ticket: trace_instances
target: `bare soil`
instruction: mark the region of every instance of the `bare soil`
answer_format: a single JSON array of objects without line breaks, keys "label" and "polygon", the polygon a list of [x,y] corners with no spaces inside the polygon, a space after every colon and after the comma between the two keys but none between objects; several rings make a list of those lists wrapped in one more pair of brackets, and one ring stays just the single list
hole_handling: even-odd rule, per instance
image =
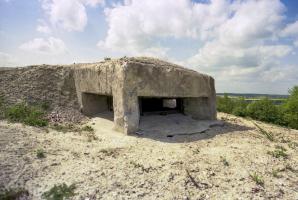
[{"label": "bare soil", "polygon": [[[56,184],[76,184],[76,194],[72,199],[292,199],[298,199],[298,131],[219,113],[217,118],[225,123],[214,123],[211,128],[195,132],[187,131],[192,134],[183,134],[175,129],[178,134],[169,134],[170,125],[162,127],[166,134],[154,134],[154,127],[148,127],[152,132],[142,132],[138,135],[127,136],[112,130],[113,123],[108,116],[94,118],[87,122],[95,129],[95,136],[91,140],[86,132],[71,132],[63,133],[48,129],[48,130],[25,126],[21,124],[12,124],[0,120],[0,190],[11,188],[24,188],[28,190],[32,199],[41,199],[42,193],[50,189]],[[286,149],[287,157],[276,158],[269,153],[281,147]],[[274,136],[274,141],[270,141],[254,124],[255,123]],[[45,152],[45,158],[38,159],[35,152],[42,148]],[[250,175],[255,174],[265,183],[259,186]],[[164,132],[160,129],[155,132]]]}]

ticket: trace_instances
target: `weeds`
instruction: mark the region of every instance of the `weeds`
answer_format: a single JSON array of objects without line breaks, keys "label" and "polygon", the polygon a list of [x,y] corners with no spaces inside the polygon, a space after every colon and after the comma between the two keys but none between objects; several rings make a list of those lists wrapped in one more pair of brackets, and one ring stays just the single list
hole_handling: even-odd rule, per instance
[{"label": "weeds", "polygon": [[288,154],[285,152],[287,151],[284,147],[280,146],[276,146],[275,148],[277,148],[273,151],[268,151],[268,154],[271,155],[276,158],[280,158],[280,157],[284,158],[288,158]]},{"label": "weeds", "polygon": [[40,159],[45,158],[45,151],[43,149],[38,149],[36,152],[37,159],[38,157]]},{"label": "weeds", "polygon": [[41,127],[46,126],[48,125],[48,121],[44,118],[44,112],[40,107],[36,106],[30,106],[27,104],[23,103],[19,103],[9,107],[7,109],[5,112],[5,118],[12,122],[20,122],[30,126],[34,126]]},{"label": "weeds", "polygon": [[68,186],[64,183],[60,185],[55,185],[48,191],[43,193],[42,196],[44,198],[47,200],[62,200],[67,199],[75,195],[74,191],[76,188],[77,187],[73,184],[69,186]]},{"label": "weeds", "polygon": [[296,142],[291,142],[289,143],[288,144],[289,148],[294,149],[298,148],[298,143]]},{"label": "weeds", "polygon": [[76,127],[72,124],[59,124],[55,123],[55,124],[50,126],[50,128],[51,128],[59,132],[64,132],[62,133],[71,132],[79,132],[80,130],[80,129]]},{"label": "weeds", "polygon": [[93,132],[94,132],[94,129],[90,126],[86,125],[88,126],[84,126],[82,129],[82,131]]},{"label": "weeds", "polygon": [[147,173],[151,171],[152,170],[154,169],[150,166],[146,168],[143,164],[137,163],[133,161],[130,161],[130,165],[131,164],[136,168],[138,168],[142,170],[142,171]]},{"label": "weeds", "polygon": [[268,132],[259,126],[258,124],[254,123],[254,124],[263,135],[269,140],[273,142],[274,141],[274,137],[272,133],[270,132]]},{"label": "weeds", "polygon": [[282,176],[283,175],[278,174],[282,171],[278,169],[274,170],[273,168],[272,173],[273,177],[277,178],[281,178]]},{"label": "weeds", "polygon": [[261,186],[264,186],[264,181],[262,177],[255,172],[252,174],[250,174],[251,179],[257,184]]},{"label": "weeds", "polygon": [[220,159],[221,157],[221,161],[224,165],[225,166],[229,166],[230,165],[226,158],[221,156]]},{"label": "weeds", "polygon": [[0,199],[3,200],[11,200],[22,199],[26,199],[28,198],[25,198],[29,196],[29,192],[27,190],[20,188],[22,189],[12,189],[6,190],[2,192],[0,192]]},{"label": "weeds", "polygon": [[99,152],[99,153],[104,155],[105,156],[114,157],[114,159],[117,155],[118,156],[120,148],[107,148],[105,149],[101,149]]}]

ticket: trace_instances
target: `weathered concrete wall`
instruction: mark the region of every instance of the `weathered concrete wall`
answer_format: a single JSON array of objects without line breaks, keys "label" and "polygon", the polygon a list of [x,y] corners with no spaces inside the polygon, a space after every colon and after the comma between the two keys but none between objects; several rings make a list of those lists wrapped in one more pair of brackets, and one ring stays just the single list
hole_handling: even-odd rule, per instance
[{"label": "weathered concrete wall", "polygon": [[138,96],[165,97],[208,97],[210,94],[210,89],[211,81],[213,84],[213,78],[209,76],[199,73],[195,71],[182,68],[176,65],[156,60],[152,60],[151,62],[130,60],[127,64],[129,66],[126,74],[127,78],[127,82],[131,82],[132,87],[131,90],[136,91]]},{"label": "weathered concrete wall", "polygon": [[104,111],[108,111],[109,107],[108,106],[108,97],[106,96],[93,94],[87,93],[82,93],[82,104],[85,105],[82,111],[88,116],[93,116],[93,115]]}]

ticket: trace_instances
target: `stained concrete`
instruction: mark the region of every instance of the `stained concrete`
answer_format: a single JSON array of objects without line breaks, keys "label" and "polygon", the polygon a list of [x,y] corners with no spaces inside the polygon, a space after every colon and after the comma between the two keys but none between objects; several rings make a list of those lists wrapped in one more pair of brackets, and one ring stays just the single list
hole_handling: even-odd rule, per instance
[{"label": "stained concrete", "polygon": [[100,109],[102,102],[98,101],[97,105],[93,98],[88,100],[84,94],[95,94],[100,95],[113,96],[114,122],[116,129],[127,134],[136,132],[139,128],[140,117],[139,102],[140,97],[180,98],[183,100],[184,113],[189,116],[195,119],[213,120],[216,119],[216,109],[215,104],[216,96],[214,84],[214,79],[210,76],[163,61],[156,59],[144,57],[138,58],[125,58],[108,60],[99,63],[81,64],[75,65],[74,70],[75,85],[79,103],[83,112],[89,115],[93,108],[97,113]]}]

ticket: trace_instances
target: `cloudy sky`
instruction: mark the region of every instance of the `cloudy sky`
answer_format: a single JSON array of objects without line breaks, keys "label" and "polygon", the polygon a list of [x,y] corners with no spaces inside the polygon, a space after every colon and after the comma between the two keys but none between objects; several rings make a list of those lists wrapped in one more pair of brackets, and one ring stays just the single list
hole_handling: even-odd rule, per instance
[{"label": "cloudy sky", "polygon": [[57,64],[98,61],[106,57],[139,56],[154,56],[215,76],[217,92],[265,93],[286,94],[289,88],[298,84],[298,1],[294,0],[169,0],[35,0],[0,0],[0,66],[6,66],[10,67],[44,63],[51,64]]}]

